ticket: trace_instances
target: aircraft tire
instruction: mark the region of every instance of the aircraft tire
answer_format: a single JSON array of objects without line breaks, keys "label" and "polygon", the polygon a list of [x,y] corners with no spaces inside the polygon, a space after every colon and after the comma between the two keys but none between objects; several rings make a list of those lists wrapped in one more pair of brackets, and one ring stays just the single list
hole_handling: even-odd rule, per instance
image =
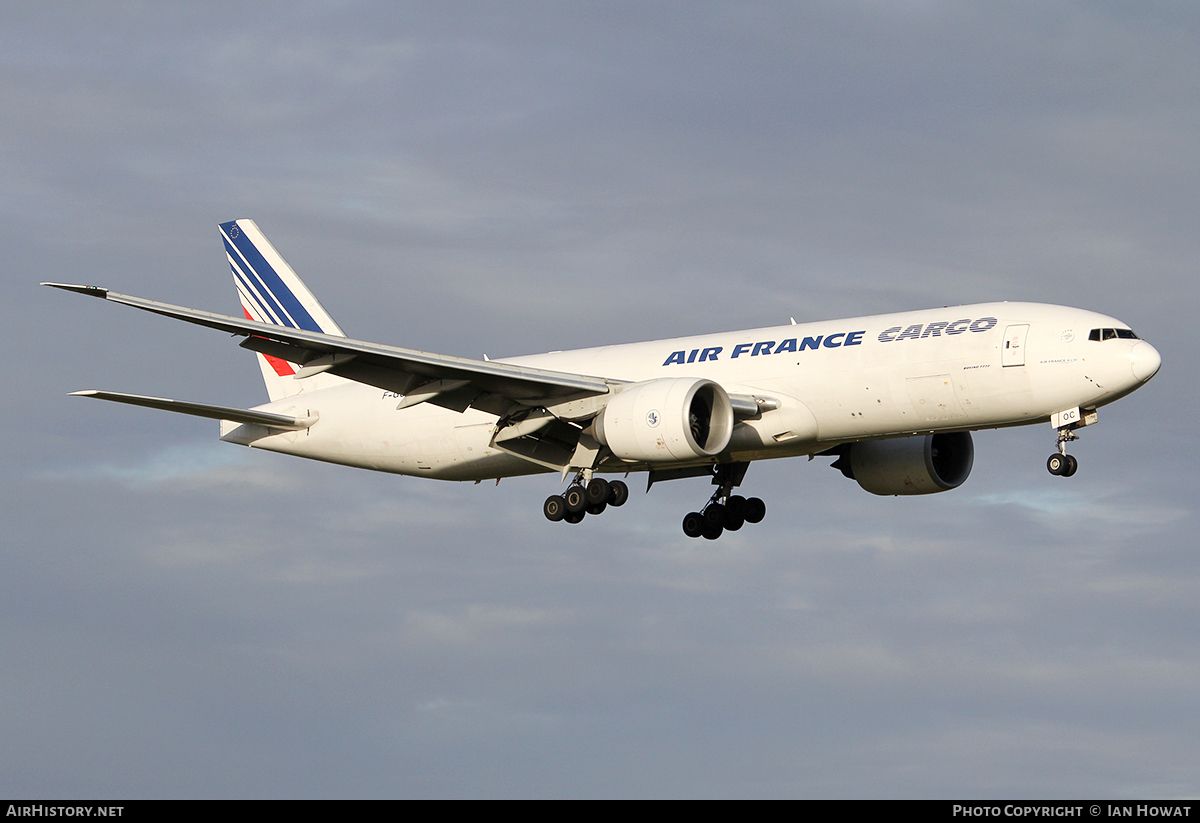
[{"label": "aircraft tire", "polygon": [[726,514],[726,510],[724,506],[718,503],[712,503],[704,509],[702,515],[706,524],[710,526],[721,526],[725,520]]},{"label": "aircraft tire", "polygon": [[573,485],[566,490],[563,496],[565,500],[567,511],[571,513],[577,513],[582,514],[587,506],[587,501],[584,488],[578,485]]},{"label": "aircraft tire", "polygon": [[607,503],[603,501],[599,503],[593,504],[589,503],[585,509],[586,513],[592,515],[598,515],[603,513],[607,507]]},{"label": "aircraft tire", "polygon": [[766,510],[765,502],[759,498],[753,497],[746,500],[746,508],[744,514],[745,521],[752,524],[756,524],[760,522],[765,518]]},{"label": "aircraft tire", "polygon": [[585,516],[585,512],[581,510],[577,512],[572,512],[568,511],[564,516],[565,522],[575,524],[582,522]]},{"label": "aircraft tire", "polygon": [[703,534],[705,526],[703,517],[697,512],[690,512],[685,517],[683,521],[683,530],[686,536],[693,538],[698,538]]},{"label": "aircraft tire", "polygon": [[552,522],[558,522],[563,520],[567,512],[565,499],[560,495],[552,495],[546,499],[543,505],[543,512],[546,518]]},{"label": "aircraft tire", "polygon": [[1065,456],[1056,453],[1051,455],[1047,461],[1047,469],[1049,473],[1055,476],[1062,476],[1065,472],[1069,464]]},{"label": "aircraft tire", "polygon": [[727,510],[722,524],[725,530],[732,531],[737,531],[745,524],[745,518],[741,513],[735,514]]},{"label": "aircraft tire", "polygon": [[1062,476],[1067,477],[1073,476],[1078,470],[1078,459],[1072,455],[1067,455],[1067,465],[1065,470],[1063,471]]},{"label": "aircraft tire", "polygon": [[726,501],[725,506],[728,514],[737,515],[744,517],[746,502],[746,498],[739,495],[732,495]]},{"label": "aircraft tire", "polygon": [[719,524],[706,524],[702,536],[706,539],[711,540],[715,540],[719,538],[723,532],[723,527]]},{"label": "aircraft tire", "polygon": [[609,482],[609,495],[608,504],[615,507],[620,507],[628,500],[629,494],[629,489],[626,483],[619,480]]},{"label": "aircraft tire", "polygon": [[609,488],[610,484],[602,478],[594,477],[587,485],[585,489],[585,496],[589,505],[595,505],[607,502],[609,495]]}]

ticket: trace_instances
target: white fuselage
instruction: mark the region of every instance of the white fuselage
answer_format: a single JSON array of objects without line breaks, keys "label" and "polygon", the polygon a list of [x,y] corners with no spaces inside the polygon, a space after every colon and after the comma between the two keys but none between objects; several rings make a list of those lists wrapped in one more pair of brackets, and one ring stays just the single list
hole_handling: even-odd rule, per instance
[{"label": "white fuselage", "polygon": [[[971,430],[1043,422],[1057,412],[1077,407],[1094,408],[1119,398],[1143,384],[1158,369],[1158,355],[1149,344],[1135,339],[1088,340],[1091,329],[1126,327],[1117,319],[1081,309],[1031,303],[991,303],[758,329],[509,358],[502,362],[631,382],[673,377],[708,378],[731,394],[754,395],[777,400],[778,408],[737,424],[727,450],[717,459],[742,461],[816,453],[844,442],[952,430]],[[273,434],[259,427],[222,423],[222,438],[279,452],[370,469],[451,480],[473,480],[539,472],[547,469],[490,446],[497,416],[473,408],[461,413],[426,403],[397,411],[396,394],[349,381],[257,407],[286,414],[320,415],[308,430]],[[600,467],[603,472],[642,468],[610,460]]]}]

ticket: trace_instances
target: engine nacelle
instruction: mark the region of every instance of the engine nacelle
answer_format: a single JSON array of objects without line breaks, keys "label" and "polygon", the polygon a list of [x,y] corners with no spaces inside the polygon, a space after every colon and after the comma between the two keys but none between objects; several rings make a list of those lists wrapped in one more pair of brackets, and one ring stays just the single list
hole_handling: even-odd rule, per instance
[{"label": "engine nacelle", "polygon": [[967,479],[973,465],[973,442],[969,432],[956,432],[851,443],[847,457],[841,459],[843,472],[857,481],[864,490],[878,495],[909,495],[935,493],[957,488]]},{"label": "engine nacelle", "polygon": [[595,421],[596,438],[620,459],[650,462],[671,462],[713,456],[725,449],[730,440],[734,422],[734,414],[728,395],[720,385],[710,380],[693,378],[665,378],[649,381],[626,388],[611,400]]}]

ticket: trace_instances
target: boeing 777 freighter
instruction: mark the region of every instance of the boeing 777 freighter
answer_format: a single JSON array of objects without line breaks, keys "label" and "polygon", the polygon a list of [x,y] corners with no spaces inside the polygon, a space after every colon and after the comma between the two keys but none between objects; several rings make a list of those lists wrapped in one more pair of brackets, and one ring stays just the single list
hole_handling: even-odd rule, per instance
[{"label": "boeing 777 freighter", "polygon": [[1097,409],[1137,389],[1159,371],[1160,355],[1117,319],[1081,309],[1030,303],[993,303],[791,325],[493,360],[475,360],[349,339],[251,220],[235,220],[219,225],[245,319],[123,295],[94,286],[45,283],[244,337],[241,346],[257,353],[270,403],[243,409],[104,391],[82,391],[74,394],[218,419],[222,441],[362,468],[447,480],[481,480],[544,472],[556,472],[569,487],[544,501],[546,518],[573,523],[627,501],[628,485],[598,475],[648,471],[648,483],[707,475],[716,488],[707,504],[683,518],[685,534],[712,539],[765,517],[765,502],[735,494],[753,460],[804,455],[836,457],[832,465],[874,495],[941,493],[961,486],[973,466],[973,430],[1050,422],[1056,447],[1046,463],[1051,474],[1069,478],[1079,465],[1066,448],[1080,428],[1097,422]]}]

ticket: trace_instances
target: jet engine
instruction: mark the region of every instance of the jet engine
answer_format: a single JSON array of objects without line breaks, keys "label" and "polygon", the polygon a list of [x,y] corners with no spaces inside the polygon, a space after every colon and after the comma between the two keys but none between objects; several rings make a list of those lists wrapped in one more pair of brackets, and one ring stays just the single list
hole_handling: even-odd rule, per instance
[{"label": "jet engine", "polygon": [[935,493],[958,488],[967,478],[973,465],[973,442],[969,432],[955,432],[851,443],[833,466],[842,470],[845,475],[857,481],[864,490],[878,495],[910,495]]},{"label": "jet engine", "polygon": [[595,421],[596,439],[621,459],[648,462],[672,462],[713,456],[725,449],[731,437],[735,417],[729,397],[720,385],[710,380],[693,378],[664,378],[633,385],[616,394]]}]

